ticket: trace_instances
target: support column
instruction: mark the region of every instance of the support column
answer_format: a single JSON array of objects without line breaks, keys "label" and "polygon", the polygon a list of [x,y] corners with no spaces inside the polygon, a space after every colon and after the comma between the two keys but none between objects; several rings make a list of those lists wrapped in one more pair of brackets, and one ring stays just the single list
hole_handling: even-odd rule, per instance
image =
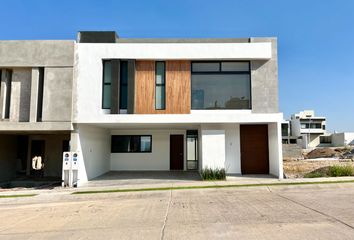
[{"label": "support column", "polygon": [[30,122],[37,122],[38,101],[38,97],[39,81],[39,68],[32,68],[31,81],[31,86],[30,105]]},{"label": "support column", "polygon": [[111,83],[111,114],[119,114],[119,106],[120,86],[120,60],[115,59],[111,61],[112,66],[111,69],[111,78],[112,76]]},{"label": "support column", "polygon": [[135,110],[135,60],[128,60],[128,91],[127,96],[128,94],[127,104],[128,102],[127,109],[127,113],[130,114],[134,114]]}]

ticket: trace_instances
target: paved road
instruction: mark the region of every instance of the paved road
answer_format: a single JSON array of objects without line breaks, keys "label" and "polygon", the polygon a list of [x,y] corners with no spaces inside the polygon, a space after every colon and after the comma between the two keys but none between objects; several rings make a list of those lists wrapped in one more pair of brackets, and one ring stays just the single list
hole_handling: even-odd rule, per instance
[{"label": "paved road", "polygon": [[0,239],[131,239],[283,239],[354,239],[354,183],[341,184],[296,186],[288,186],[217,189],[204,189],[150,192],[98,194],[92,195],[69,195],[63,192],[42,195],[31,198],[21,199],[0,199]]}]

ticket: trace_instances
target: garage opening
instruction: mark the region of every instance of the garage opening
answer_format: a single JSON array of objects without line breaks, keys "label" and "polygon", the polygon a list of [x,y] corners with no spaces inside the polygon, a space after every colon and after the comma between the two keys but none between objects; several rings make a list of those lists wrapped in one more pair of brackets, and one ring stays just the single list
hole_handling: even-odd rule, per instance
[{"label": "garage opening", "polygon": [[61,186],[62,160],[62,152],[69,149],[70,133],[60,134],[18,134],[0,134],[0,188],[44,188],[57,186]]},{"label": "garage opening", "polygon": [[269,158],[268,135],[268,125],[241,125],[240,128],[241,155],[241,174],[269,174]]}]

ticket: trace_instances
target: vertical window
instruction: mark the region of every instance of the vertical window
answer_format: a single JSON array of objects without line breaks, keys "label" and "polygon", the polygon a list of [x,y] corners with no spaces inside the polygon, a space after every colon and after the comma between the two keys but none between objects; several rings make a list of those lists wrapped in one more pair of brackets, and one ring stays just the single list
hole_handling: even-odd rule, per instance
[{"label": "vertical window", "polygon": [[127,100],[128,82],[128,62],[126,61],[121,61],[120,66],[120,99],[119,106],[120,104],[120,109],[127,109],[127,104],[128,98]]},{"label": "vertical window", "polygon": [[12,80],[12,71],[6,71],[6,88],[5,105],[5,110],[4,117],[5,119],[9,119],[10,113],[11,96]]},{"label": "vertical window", "polygon": [[111,72],[112,74],[111,67],[112,69],[111,62],[112,61],[106,60],[104,61],[103,62],[103,87],[102,92],[103,90],[102,97],[102,108],[105,109],[110,109],[111,107],[111,81],[112,79]]},{"label": "vertical window", "polygon": [[161,110],[165,109],[165,62],[156,62],[155,71],[155,85],[156,83],[155,92],[155,107],[157,110]]},{"label": "vertical window", "polygon": [[187,169],[190,170],[194,170],[198,169],[198,130],[187,130]]},{"label": "vertical window", "polygon": [[39,69],[39,77],[38,90],[37,107],[37,120],[38,122],[42,121],[42,117],[43,101],[43,95],[44,77],[44,68],[42,67],[40,68]]}]

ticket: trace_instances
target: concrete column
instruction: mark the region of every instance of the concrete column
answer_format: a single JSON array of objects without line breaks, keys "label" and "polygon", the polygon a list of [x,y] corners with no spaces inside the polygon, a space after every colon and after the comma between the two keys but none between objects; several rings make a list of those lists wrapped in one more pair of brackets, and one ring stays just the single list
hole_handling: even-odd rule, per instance
[{"label": "concrete column", "polygon": [[31,81],[31,86],[30,105],[30,122],[36,122],[37,120],[38,98],[39,80],[39,68],[32,68]]},{"label": "concrete column", "polygon": [[128,60],[128,94],[127,92],[128,98],[127,113],[130,114],[134,114],[135,110],[135,60]]},{"label": "concrete column", "polygon": [[111,114],[119,114],[119,110],[120,86],[120,60],[115,59],[111,61],[112,66],[111,69],[112,70],[111,77]]}]

